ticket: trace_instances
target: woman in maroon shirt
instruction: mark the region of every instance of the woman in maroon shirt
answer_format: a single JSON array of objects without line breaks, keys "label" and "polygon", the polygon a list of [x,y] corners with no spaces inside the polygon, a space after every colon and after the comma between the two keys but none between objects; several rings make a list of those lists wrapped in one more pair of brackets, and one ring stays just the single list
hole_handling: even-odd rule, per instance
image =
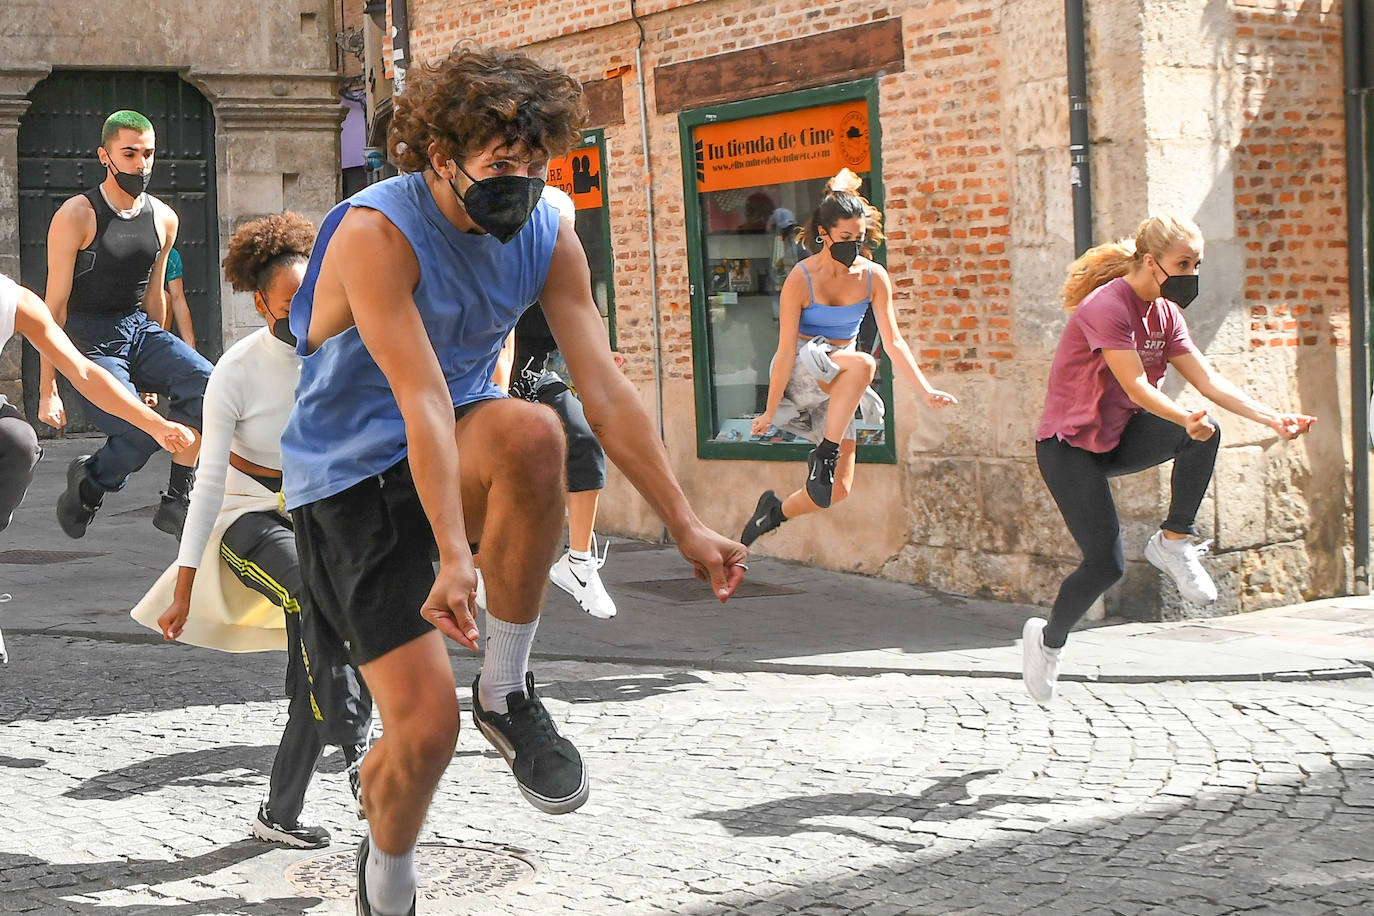
[{"label": "woman in maroon shirt", "polygon": [[1206,398],[1230,412],[1270,427],[1286,440],[1306,432],[1316,418],[1277,411],[1254,400],[1215,372],[1191,339],[1182,312],[1196,297],[1204,242],[1199,228],[1189,220],[1164,214],[1143,221],[1134,238],[1094,247],[1072,264],[1062,292],[1063,306],[1072,312],[1053,360],[1044,412],[1036,435],[1037,464],[1084,559],[1064,581],[1048,618],[1028,619],[1023,631],[1023,680],[1032,698],[1044,705],[1053,698],[1066,636],[1097,598],[1124,575],[1125,566],[1120,526],[1107,479],[1174,461],[1170,513],[1145,546],[1145,558],[1174,579],[1182,596],[1196,604],[1209,604],[1216,599],[1216,587],[1200,562],[1210,542],[1193,544],[1195,515],[1212,477],[1220,436],[1215,422],[1204,410],[1188,410],[1159,389],[1170,364]]}]

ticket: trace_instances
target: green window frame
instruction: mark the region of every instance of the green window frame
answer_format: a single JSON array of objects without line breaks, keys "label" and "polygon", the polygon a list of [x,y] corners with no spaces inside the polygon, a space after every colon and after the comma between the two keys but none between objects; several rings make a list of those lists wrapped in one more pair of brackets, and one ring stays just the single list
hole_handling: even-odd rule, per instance
[{"label": "green window frame", "polygon": [[[605,181],[606,156],[604,129],[596,128],[584,131],[581,141],[566,157],[570,164],[580,153],[595,149],[598,169],[593,177],[599,184],[601,202],[599,207],[580,208],[576,212],[576,231],[586,253],[591,274],[593,296],[606,322],[611,348],[615,349],[617,345],[614,284],[615,270],[611,236],[608,188]],[[563,186],[577,181],[569,175],[556,175],[551,172],[548,183]],[[552,163],[550,168],[561,168]]]},{"label": "green window frame", "polygon": [[[688,253],[689,292],[692,322],[694,386],[696,413],[697,454],[700,459],[803,461],[813,446],[803,439],[795,442],[723,441],[715,435],[718,406],[713,381],[714,356],[710,312],[705,223],[697,169],[696,129],[706,125],[803,110],[841,102],[866,101],[868,114],[870,170],[862,176],[868,180],[868,199],[881,211],[884,205],[881,152],[881,127],[878,117],[878,88],[876,80],[865,80],[692,110],[678,114]],[[859,462],[896,464],[896,454],[890,363],[885,352],[881,355],[878,377],[874,385],[887,407],[881,443],[859,441],[856,456]],[[874,260],[885,265],[885,246],[874,253]],[[808,215],[795,214],[803,224]],[[777,346],[775,334],[769,346]]]}]

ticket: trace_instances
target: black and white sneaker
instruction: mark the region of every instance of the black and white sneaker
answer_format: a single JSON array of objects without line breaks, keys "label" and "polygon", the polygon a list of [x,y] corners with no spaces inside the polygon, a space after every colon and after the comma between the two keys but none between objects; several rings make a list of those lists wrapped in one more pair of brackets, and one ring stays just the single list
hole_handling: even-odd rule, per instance
[{"label": "black and white sneaker", "polygon": [[255,837],[266,842],[294,848],[311,849],[322,848],[329,845],[331,841],[330,834],[322,827],[299,824],[289,827],[274,822],[267,810],[266,803],[262,802],[253,820],[252,831]]},{"label": "black and white sneaker", "polygon": [[819,508],[828,508],[831,504],[834,480],[838,454],[820,455],[818,446],[808,454],[808,475],[805,487],[807,494]]},{"label": "black and white sneaker", "polygon": [[472,703],[474,720],[480,731],[501,754],[511,768],[521,792],[532,805],[548,814],[570,813],[585,803],[589,794],[587,774],[579,753],[572,743],[560,735],[536,693],[533,673],[526,672],[526,691],[515,691],[507,695],[508,713],[504,715],[482,709],[478,687],[480,675],[472,682]]},{"label": "black and white sneaker", "polygon": [[56,509],[57,520],[64,533],[71,538],[82,538],[103,501],[103,495],[95,500],[94,504],[88,504],[83,497],[81,484],[86,478],[86,466],[91,459],[92,455],[84,455],[76,458],[69,465],[67,473],[67,486],[58,499]]},{"label": "black and white sneaker", "polygon": [[782,502],[771,489],[762,494],[754,511],[745,526],[739,541],[746,546],[751,545],[760,536],[779,527],[784,519],[782,512]]},{"label": "black and white sneaker", "polygon": [[164,492],[161,496],[161,501],[153,517],[153,524],[157,529],[180,539],[189,507],[189,495],[175,495]]}]

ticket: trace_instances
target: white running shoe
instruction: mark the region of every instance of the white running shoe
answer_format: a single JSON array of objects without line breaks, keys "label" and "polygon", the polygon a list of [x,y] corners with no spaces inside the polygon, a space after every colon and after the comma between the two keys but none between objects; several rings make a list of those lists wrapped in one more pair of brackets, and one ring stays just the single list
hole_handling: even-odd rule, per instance
[{"label": "white running shoe", "polygon": [[1201,605],[1209,605],[1217,600],[1217,590],[1213,581],[1200,562],[1201,557],[1208,553],[1211,540],[1193,544],[1185,539],[1180,549],[1166,542],[1162,530],[1155,533],[1145,545],[1144,555],[1150,563],[1173,578],[1181,595],[1190,602]]},{"label": "white running shoe", "polygon": [[475,593],[475,600],[477,605],[481,610],[485,611],[487,607],[487,600],[484,580],[481,573],[480,569],[476,570],[477,582]]},{"label": "white running shoe", "polygon": [[1029,694],[1039,704],[1046,707],[1055,696],[1063,648],[1050,648],[1044,645],[1043,633],[1048,621],[1038,617],[1032,617],[1023,625],[1023,682]]},{"label": "white running shoe", "polygon": [[[596,556],[589,562],[576,561],[566,552],[554,563],[549,572],[551,582],[572,596],[588,614],[599,619],[609,619],[616,616],[617,608],[605,588],[598,571],[605,563],[606,556],[604,550],[600,556]],[[593,554],[597,553],[593,543]]]}]

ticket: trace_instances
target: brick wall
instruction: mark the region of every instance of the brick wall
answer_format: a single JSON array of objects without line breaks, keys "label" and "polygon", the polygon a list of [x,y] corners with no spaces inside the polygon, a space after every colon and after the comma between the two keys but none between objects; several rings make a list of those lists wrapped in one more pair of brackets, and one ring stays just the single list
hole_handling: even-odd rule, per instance
[{"label": "brick wall", "polygon": [[1248,0],[1236,4],[1237,63],[1243,73],[1244,133],[1235,151],[1235,192],[1237,231],[1245,246],[1245,296],[1249,314],[1249,343],[1253,348],[1347,345],[1349,332],[1345,238],[1345,182],[1343,97],[1332,88],[1342,86],[1342,23],[1329,4]]},{"label": "brick wall", "polygon": [[[822,7],[805,0],[649,0],[635,5],[642,26],[660,315],[666,441],[684,487],[708,525],[736,533],[760,488],[789,492],[798,482],[797,466],[787,462],[699,461],[696,454],[686,228],[676,111],[659,111],[654,69],[893,19],[900,21],[904,65],[877,76],[888,259],[900,327],[934,383],[961,397],[961,407],[933,415],[900,380],[894,387],[898,466],[860,466],[853,497],[823,516],[787,526],[758,545],[763,552],[972,593],[1047,603],[1077,557],[1035,468],[1031,440],[1062,315],[1055,295],[1072,250],[1062,3],[1057,0],[907,0],[882,4],[837,0]],[[1089,5],[1090,65],[1099,241],[1131,231],[1149,207],[1180,207],[1216,235],[1205,285],[1222,293],[1211,314],[1197,315],[1201,338],[1234,380],[1273,404],[1330,416],[1326,437],[1285,451],[1249,421],[1228,420],[1229,451],[1204,514],[1230,552],[1217,563],[1245,607],[1345,589],[1350,574],[1342,559],[1349,508],[1343,489],[1342,408],[1335,403],[1346,356],[1343,148],[1339,5],[1306,0],[1146,0],[1130,6]],[[630,63],[641,34],[626,2],[516,0],[503,4],[410,0],[413,57],[424,61],[446,53],[457,40],[522,48],[588,82]],[[654,397],[644,152],[640,144],[638,71],[623,74],[624,123],[606,128],[606,177],[614,245],[618,343],[647,401]],[[1113,608],[1123,613],[1164,613],[1159,576],[1142,564],[1136,542],[1158,523],[1167,493],[1167,469],[1118,488],[1132,571]],[[659,529],[622,479],[613,475],[601,512],[606,530],[656,536]],[[1231,491],[1275,494],[1262,511]],[[1215,173],[1197,174],[1193,162],[1208,162]],[[1186,91],[1159,90],[1173,78]]]}]

